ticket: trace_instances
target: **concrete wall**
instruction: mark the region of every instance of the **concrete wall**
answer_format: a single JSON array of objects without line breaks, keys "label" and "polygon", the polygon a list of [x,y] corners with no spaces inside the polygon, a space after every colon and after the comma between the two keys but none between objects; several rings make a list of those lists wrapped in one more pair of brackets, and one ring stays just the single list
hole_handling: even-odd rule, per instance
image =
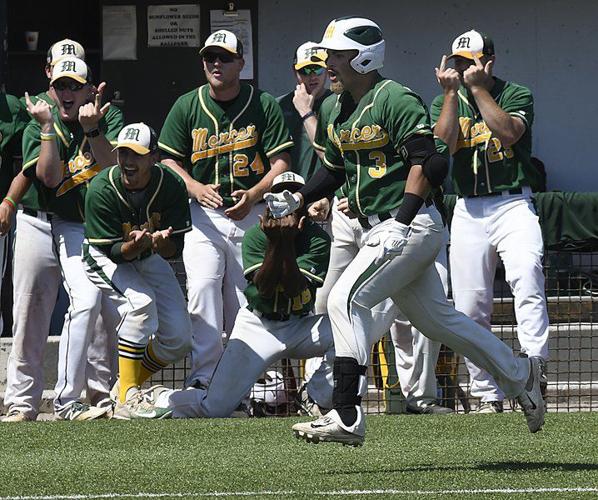
[{"label": "concrete wall", "polygon": [[371,18],[380,24],[387,42],[386,62],[383,74],[407,85],[417,92],[429,103],[440,92],[433,73],[443,53],[447,53],[455,36],[474,27],[487,33],[494,39],[497,55],[495,75],[529,86],[535,95],[534,154],[543,160],[547,167],[549,188],[570,191],[598,191],[598,175],[593,174],[598,162],[595,158],[593,127],[598,114],[598,100],[593,99],[598,83],[598,58],[594,51],[598,44],[598,2],[590,0],[505,0],[497,2],[427,0],[422,2],[333,0],[292,2],[277,0],[259,0],[260,86],[276,95],[289,91],[294,85],[293,76],[289,68],[294,48],[307,39],[319,41],[329,20],[346,15],[359,15]]}]

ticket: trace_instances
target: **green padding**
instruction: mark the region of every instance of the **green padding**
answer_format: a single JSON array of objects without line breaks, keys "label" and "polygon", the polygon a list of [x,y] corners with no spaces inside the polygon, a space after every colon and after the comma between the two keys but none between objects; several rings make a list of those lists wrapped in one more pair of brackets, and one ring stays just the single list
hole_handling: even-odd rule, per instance
[{"label": "green padding", "polygon": [[[581,193],[548,192],[544,193],[537,193],[532,197],[539,217],[545,248],[549,250],[570,251],[598,251],[598,193]],[[450,225],[457,197],[453,195],[445,195],[444,200],[448,215],[448,221]]]}]

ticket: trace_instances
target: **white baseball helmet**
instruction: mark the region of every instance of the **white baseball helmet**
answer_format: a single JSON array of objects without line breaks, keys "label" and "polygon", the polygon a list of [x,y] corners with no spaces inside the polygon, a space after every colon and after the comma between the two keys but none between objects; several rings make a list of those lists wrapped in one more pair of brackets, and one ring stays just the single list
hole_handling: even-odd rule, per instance
[{"label": "white baseball helmet", "polygon": [[276,406],[288,403],[288,398],[283,375],[279,371],[271,370],[265,373],[264,378],[258,380],[254,385],[251,391],[250,398],[257,402],[264,403],[269,406]]},{"label": "white baseball helmet", "polygon": [[371,20],[357,17],[342,17],[331,21],[327,27],[319,47],[332,50],[357,50],[358,54],[349,62],[354,70],[361,74],[365,74],[383,67],[384,60],[385,44],[380,27]]}]

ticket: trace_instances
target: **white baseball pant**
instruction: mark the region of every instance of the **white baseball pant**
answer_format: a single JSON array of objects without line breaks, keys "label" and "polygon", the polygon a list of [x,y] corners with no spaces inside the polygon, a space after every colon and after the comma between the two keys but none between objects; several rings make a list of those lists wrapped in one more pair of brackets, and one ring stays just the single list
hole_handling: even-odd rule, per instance
[{"label": "white baseball pant", "polygon": [[198,382],[206,387],[223,352],[222,333],[231,333],[238,310],[247,303],[242,291],[246,288],[246,280],[243,273],[241,246],[245,231],[258,222],[258,216],[264,212],[266,206],[260,203],[254,206],[246,217],[240,221],[235,221],[225,216],[223,208],[215,210],[202,207],[194,199],[190,205],[193,229],[185,235],[185,244],[183,252],[183,258],[187,279],[187,288],[188,308],[192,325],[192,366],[187,381],[188,385]]},{"label": "white baseball pant", "polygon": [[[467,315],[488,331],[491,327],[491,318],[493,302],[494,280],[498,257],[503,261],[506,280],[513,294],[518,337],[522,351],[530,356],[539,356],[548,360],[548,337],[549,327],[544,288],[545,280],[542,267],[543,243],[540,226],[532,203],[530,189],[525,187],[522,195],[503,194],[491,197],[459,198],[455,206],[451,230],[450,264],[453,295],[456,309]],[[471,378],[471,395],[484,401],[502,401],[505,396],[491,375],[467,358],[466,362]]]},{"label": "white baseball pant", "polygon": [[[437,271],[433,264],[444,241],[444,226],[439,213],[433,205],[421,209],[411,225],[411,233],[401,254],[394,258],[379,265],[374,264],[379,252],[379,245],[363,247],[331,290],[328,302],[328,307],[335,344],[336,356],[356,359],[359,365],[367,366],[372,339],[380,335],[380,326],[369,310],[389,297],[398,305],[414,327],[434,340],[445,344],[456,352],[464,354],[493,375],[505,393],[514,397],[522,392],[529,376],[529,362],[525,359],[515,357],[511,349],[487,330],[457,311],[448,303]],[[384,221],[371,229],[368,233],[384,231]],[[362,376],[359,395],[363,396],[367,387]]]},{"label": "white baseball pant", "polygon": [[[82,271],[81,263],[69,257],[61,264],[57,257],[61,243],[64,257],[75,250],[78,240],[80,253],[83,225],[48,218],[50,214],[40,211],[34,217],[19,210],[17,214],[13,271],[13,343],[7,366],[7,383],[5,403],[9,411],[20,411],[35,419],[38,413],[44,386],[43,371],[43,361],[52,312],[56,303],[58,291],[62,283],[61,268],[65,271],[65,288],[76,289],[74,307],[72,303],[66,316],[59,344],[58,379],[55,393],[62,395],[55,402],[55,408],[59,409],[80,398],[85,381],[99,392],[107,394],[110,388],[103,379],[88,380],[85,373],[89,358],[89,363],[99,364],[90,369],[89,376],[105,372],[107,368],[102,364],[106,354],[101,352],[107,342],[98,341],[88,348],[89,330],[95,328],[94,306],[87,297],[81,297],[78,286],[87,288],[90,283],[81,281],[76,267]],[[96,328],[94,336],[107,336],[106,330]]]},{"label": "white baseball pant", "polygon": [[[384,325],[388,323],[395,351],[395,363],[402,391],[409,405],[420,406],[434,402],[437,398],[437,386],[435,370],[441,344],[430,339],[411,326],[399,309],[391,300],[387,299],[372,309],[373,315]],[[315,313],[326,313],[330,290],[365,244],[367,233],[357,219],[351,219],[336,209],[338,202],[336,197],[333,202],[331,221],[332,245],[329,267],[323,287],[317,290]],[[436,265],[446,292],[447,286],[446,252],[439,252]],[[388,328],[379,333],[383,337]],[[445,238],[448,239],[448,234],[445,230]],[[371,341],[377,342],[378,338]]]},{"label": "white baseball pant", "polygon": [[319,406],[330,408],[332,404],[332,365],[334,357],[334,348],[329,319],[323,315],[311,315],[300,317],[293,317],[287,321],[272,321],[259,316],[245,308],[240,308],[234,327],[222,356],[217,366],[208,389],[190,389],[171,392],[168,397],[168,407],[173,408],[173,418],[214,417],[228,417],[238,406],[262,373],[275,362],[283,358],[303,359],[318,356],[324,356],[324,361],[313,375],[307,385],[308,394]]},{"label": "white baseball pant", "polygon": [[156,357],[165,363],[173,363],[183,358],[191,350],[191,325],[184,296],[171,265],[156,253],[144,259],[116,264],[98,249],[89,245],[89,256],[84,257],[85,270],[89,279],[112,303],[117,308],[120,321],[116,330],[119,338],[138,345],[147,345],[151,337],[153,351]]}]

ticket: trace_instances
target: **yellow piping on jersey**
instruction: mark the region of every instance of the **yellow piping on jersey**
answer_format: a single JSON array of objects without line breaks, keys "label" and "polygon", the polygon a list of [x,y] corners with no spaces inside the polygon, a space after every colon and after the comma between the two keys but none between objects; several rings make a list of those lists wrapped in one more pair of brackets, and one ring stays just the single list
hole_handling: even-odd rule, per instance
[{"label": "yellow piping on jersey", "polygon": [[[201,107],[212,120],[214,124],[215,128],[215,132],[216,136],[219,136],[219,126],[218,122],[214,116],[209,110],[205,104],[202,94],[202,89],[208,85],[204,85],[198,89],[198,95]],[[215,165],[215,184],[219,184],[219,159],[217,154]]]},{"label": "yellow piping on jersey", "polygon": [[119,238],[110,239],[100,238],[88,238],[87,241],[92,244],[99,244],[97,245],[110,244],[115,243],[123,240],[122,236]]},{"label": "yellow piping on jersey", "polygon": [[[149,201],[146,208],[146,219],[148,223],[149,225],[151,221],[150,212],[150,208],[158,194],[161,188],[162,182],[163,182],[164,172],[162,169],[159,169],[160,174],[160,178],[157,186],[155,191]],[[154,230],[157,228],[150,228],[150,230]]]},{"label": "yellow piping on jersey", "polygon": [[70,144],[70,141],[67,141],[65,137],[59,127],[57,123],[54,123],[54,128],[58,136],[66,147],[68,148]]},{"label": "yellow piping on jersey", "polygon": [[[234,124],[237,119],[242,116],[248,107],[252,99],[254,92],[253,86],[249,85],[250,91],[247,101],[241,110],[231,121],[229,127],[229,134],[231,134],[234,128]],[[233,169],[232,167],[234,162],[233,159],[233,154],[232,149],[229,153],[229,168],[230,190],[231,194],[234,190],[234,182]],[[256,142],[257,144],[257,137],[255,137]],[[260,153],[256,153],[256,155]]]},{"label": "yellow piping on jersey", "polygon": [[158,146],[162,149],[163,149],[183,159],[185,155],[170,147],[161,142],[158,142]]},{"label": "yellow piping on jersey", "polygon": [[314,281],[316,281],[319,283],[323,283],[324,281],[323,279],[301,268],[299,268],[300,272],[305,275],[309,278]]},{"label": "yellow piping on jersey", "polygon": [[108,176],[110,182],[119,199],[120,199],[122,203],[130,209],[132,209],[132,208],[125,198],[122,196],[114,182],[113,177],[113,173],[115,169],[119,169],[119,166],[115,165],[110,170]]},{"label": "yellow piping on jersey", "polygon": [[62,195],[69,191],[75,187],[91,179],[100,172],[102,168],[99,164],[95,164],[89,168],[74,175],[66,180],[60,187],[56,192],[57,197]]},{"label": "yellow piping on jersey", "polygon": [[293,141],[288,141],[278,146],[267,152],[266,153],[266,157],[269,158],[274,155],[280,151],[289,147],[293,147],[294,143]]},{"label": "yellow piping on jersey", "polygon": [[[357,183],[355,191],[355,195],[357,207],[362,216],[366,216],[362,209],[359,194],[359,188],[361,176],[360,173],[361,166],[359,152],[360,151],[356,150],[357,162]],[[376,92],[370,104],[364,107],[357,119],[353,123],[351,129],[351,135],[353,135],[353,130],[357,128],[357,124],[367,110],[374,106],[375,101],[380,92],[387,84],[391,83],[391,80],[385,81]]]}]

